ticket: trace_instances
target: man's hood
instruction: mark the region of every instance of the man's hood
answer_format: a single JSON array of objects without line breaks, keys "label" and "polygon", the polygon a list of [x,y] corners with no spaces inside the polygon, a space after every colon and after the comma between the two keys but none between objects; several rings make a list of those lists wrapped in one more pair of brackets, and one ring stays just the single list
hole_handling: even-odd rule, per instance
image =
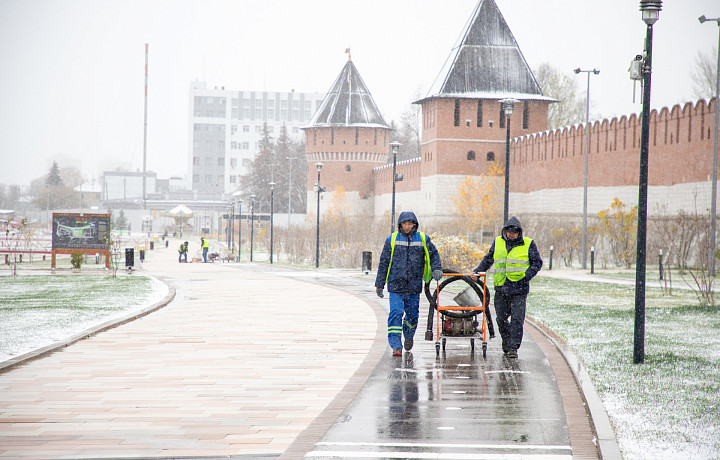
[{"label": "man's hood", "polygon": [[508,241],[506,234],[506,229],[509,227],[516,227],[520,229],[520,233],[519,234],[518,239],[523,239],[523,232],[521,224],[518,218],[513,216],[508,219],[503,228],[501,234],[504,240]]},{"label": "man's hood", "polygon": [[407,221],[412,221],[414,224],[413,232],[418,230],[419,223],[414,213],[409,211],[405,211],[400,213],[397,223],[399,233],[403,233],[400,223]]}]

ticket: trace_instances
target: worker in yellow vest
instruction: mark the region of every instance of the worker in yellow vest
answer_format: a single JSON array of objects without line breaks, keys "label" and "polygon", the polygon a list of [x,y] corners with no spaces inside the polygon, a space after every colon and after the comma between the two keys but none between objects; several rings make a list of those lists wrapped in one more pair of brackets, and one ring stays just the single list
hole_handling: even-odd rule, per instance
[{"label": "worker in yellow vest", "polygon": [[404,337],[404,348],[408,351],[412,350],[414,335],[417,327],[419,315],[419,298],[423,288],[423,281],[428,282],[433,278],[439,280],[443,275],[440,256],[430,237],[418,231],[418,220],[413,212],[401,212],[398,221],[398,231],[391,234],[386,240],[379,260],[377,277],[375,282],[376,292],[379,297],[384,297],[383,290],[386,282],[389,294],[390,310],[388,318],[388,340],[393,356],[402,356],[401,334]]},{"label": "worker in yellow vest", "polygon": [[203,237],[201,237],[201,244],[203,259],[204,263],[207,263],[207,256],[209,248],[209,242]]},{"label": "worker in yellow vest", "polygon": [[[532,239],[523,236],[522,227],[519,220],[513,216],[505,223],[500,236],[496,238],[474,273],[485,272],[493,265],[494,302],[498,327],[502,340],[502,348],[507,358],[517,358],[523,335],[523,327],[526,310],[526,299],[529,292],[529,281],[540,271],[543,262],[536,245]],[[477,275],[470,278],[477,279]]]}]

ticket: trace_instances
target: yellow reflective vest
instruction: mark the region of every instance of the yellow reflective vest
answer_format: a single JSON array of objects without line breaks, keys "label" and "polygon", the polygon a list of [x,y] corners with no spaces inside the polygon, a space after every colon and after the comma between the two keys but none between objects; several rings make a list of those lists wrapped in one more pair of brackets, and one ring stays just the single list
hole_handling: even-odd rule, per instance
[{"label": "yellow reflective vest", "polygon": [[494,262],[493,282],[495,286],[502,286],[506,280],[517,281],[525,277],[525,271],[530,267],[529,258],[529,249],[532,239],[527,237],[523,237],[524,244],[512,248],[508,254],[506,241],[500,236],[495,239],[493,258]]}]

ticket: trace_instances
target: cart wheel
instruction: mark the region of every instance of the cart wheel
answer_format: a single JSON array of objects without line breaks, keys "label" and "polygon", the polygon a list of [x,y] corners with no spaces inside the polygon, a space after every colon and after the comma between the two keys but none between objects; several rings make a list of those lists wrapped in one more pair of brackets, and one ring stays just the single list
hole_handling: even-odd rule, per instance
[{"label": "cart wheel", "polygon": [[435,343],[436,353],[436,357],[439,357],[440,353],[440,343],[438,342]]},{"label": "cart wheel", "polygon": [[482,349],[483,358],[486,358],[487,346],[487,344],[483,342]]},{"label": "cart wheel", "polygon": [[474,352],[475,348],[475,342],[474,338],[471,338],[470,341],[471,352]]},{"label": "cart wheel", "polygon": [[445,352],[446,344],[446,338],[443,337],[442,340],[442,351]]}]

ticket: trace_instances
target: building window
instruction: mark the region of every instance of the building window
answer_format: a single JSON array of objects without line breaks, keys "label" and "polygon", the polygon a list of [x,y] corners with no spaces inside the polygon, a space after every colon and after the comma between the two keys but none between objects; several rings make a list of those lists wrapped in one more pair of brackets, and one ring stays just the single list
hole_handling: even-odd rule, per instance
[{"label": "building window", "polygon": [[237,132],[237,125],[231,125],[231,134],[236,134]]},{"label": "building window", "polygon": [[236,177],[238,176],[232,175],[230,176],[229,177],[229,182],[233,184],[236,183]]},{"label": "building window", "polygon": [[242,162],[242,166],[245,168],[247,168],[251,166],[252,162],[252,160],[250,159],[243,159]]},{"label": "building window", "polygon": [[212,166],[212,158],[208,157],[206,159],[205,165],[208,166]]},{"label": "building window", "polygon": [[249,150],[249,142],[242,142],[242,149],[245,150]]},{"label": "building window", "polygon": [[212,182],[212,176],[210,175],[206,175],[205,183],[206,181],[206,183],[211,184]]},{"label": "building window", "polygon": [[486,157],[488,162],[493,161],[495,161],[495,157],[494,152],[488,152]]},{"label": "building window", "polygon": [[468,151],[467,156],[467,160],[472,161],[473,161],[476,159],[476,155],[474,151],[470,150],[472,151]]},{"label": "building window", "polygon": [[528,101],[524,101],[523,112],[523,123],[522,128],[524,129],[528,129],[529,123],[529,103]]},{"label": "building window", "polygon": [[223,166],[224,164],[224,157],[219,157],[217,160],[217,165],[219,166]]},{"label": "building window", "polygon": [[355,145],[358,145],[359,141],[359,128],[356,128],[355,131]]},{"label": "building window", "polygon": [[331,145],[334,145],[334,128],[331,128]]},{"label": "building window", "polygon": [[250,131],[250,126],[246,125],[243,125],[243,132],[245,133],[249,133]]},{"label": "building window", "polygon": [[454,126],[460,126],[460,101],[459,99],[455,99],[454,120]]},{"label": "building window", "polygon": [[193,157],[193,165],[199,166],[200,164],[200,158],[198,157]]},{"label": "building window", "polygon": [[235,158],[231,158],[230,163],[231,168],[233,168],[233,169],[237,167],[237,159]]},{"label": "building window", "polygon": [[476,126],[478,127],[482,127],[482,108],[483,102],[482,100],[478,100],[477,111],[477,121]]}]

